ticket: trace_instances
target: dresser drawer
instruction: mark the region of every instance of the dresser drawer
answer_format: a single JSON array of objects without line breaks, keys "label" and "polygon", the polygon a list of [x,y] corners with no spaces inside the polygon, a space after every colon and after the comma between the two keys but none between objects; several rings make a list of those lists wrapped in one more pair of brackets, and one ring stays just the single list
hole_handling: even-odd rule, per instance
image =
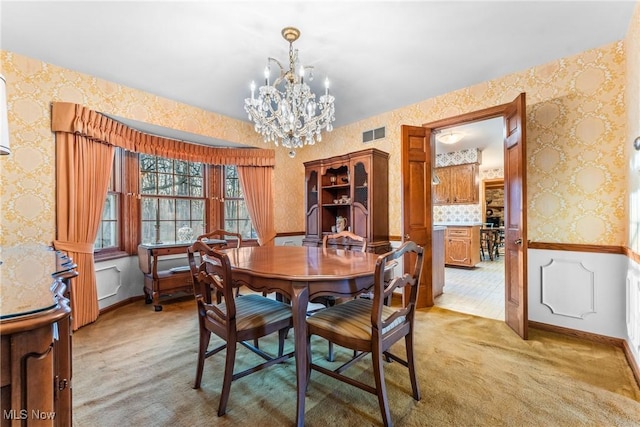
[{"label": "dresser drawer", "polygon": [[472,228],[470,227],[449,227],[446,229],[446,233],[447,237],[463,237],[470,238],[471,236],[471,232]]}]

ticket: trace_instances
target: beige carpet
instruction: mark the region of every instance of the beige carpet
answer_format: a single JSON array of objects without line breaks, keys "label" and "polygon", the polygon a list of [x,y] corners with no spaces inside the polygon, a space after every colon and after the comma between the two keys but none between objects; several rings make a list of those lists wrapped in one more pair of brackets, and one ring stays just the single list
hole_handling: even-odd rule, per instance
[{"label": "beige carpet", "polygon": [[[640,426],[640,391],[620,349],[532,329],[528,341],[521,340],[502,322],[434,308],[419,311],[417,316],[416,353],[422,399],[419,403],[411,399],[407,370],[396,363],[386,365],[386,378],[393,422],[398,426]],[[206,361],[202,389],[192,390],[197,346],[196,315],[193,299],[164,304],[163,312],[154,312],[152,307],[140,301],[102,315],[96,322],[77,331],[73,338],[73,376],[74,426],[283,426],[295,424],[295,365],[293,359],[236,381],[232,386],[226,415],[220,419],[216,415],[224,357],[218,354]],[[307,395],[305,426],[358,426],[381,425],[377,401],[373,395],[313,372]],[[371,360],[367,358],[351,371],[361,378],[366,378]],[[322,360],[327,350],[326,342],[318,341],[314,343],[314,360]],[[275,349],[276,338],[261,339],[261,347],[268,350]],[[240,348],[240,364],[256,357],[244,348]],[[345,360],[349,351],[338,348],[337,362]]]}]

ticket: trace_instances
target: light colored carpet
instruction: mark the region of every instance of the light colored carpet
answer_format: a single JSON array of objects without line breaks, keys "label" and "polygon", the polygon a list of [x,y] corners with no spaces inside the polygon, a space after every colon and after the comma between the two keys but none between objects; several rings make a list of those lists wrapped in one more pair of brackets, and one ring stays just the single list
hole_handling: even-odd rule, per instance
[{"label": "light colored carpet", "polygon": [[[420,310],[417,315],[416,352],[422,401],[412,400],[407,370],[397,363],[386,364],[385,371],[392,416],[395,426],[640,426],[640,391],[620,349],[533,329],[528,341],[521,340],[502,322],[435,308]],[[295,364],[293,359],[236,381],[232,385],[227,414],[220,418],[216,416],[224,357],[221,353],[206,360],[202,389],[192,390],[197,350],[197,323],[193,299],[164,304],[163,312],[154,312],[152,307],[140,301],[102,315],[96,322],[77,331],[73,337],[73,375],[74,427],[97,426],[283,426],[295,424]],[[356,426],[381,425],[377,400],[373,395],[313,372],[307,394],[305,426]],[[371,359],[366,358],[350,370],[360,378],[367,378]],[[314,361],[323,360],[327,349],[326,341],[313,341]],[[241,347],[237,370],[256,356]],[[269,351],[276,348],[276,336],[260,340],[261,347]],[[349,354],[348,350],[337,348],[337,363],[343,362]],[[286,347],[293,348],[291,336]]]}]

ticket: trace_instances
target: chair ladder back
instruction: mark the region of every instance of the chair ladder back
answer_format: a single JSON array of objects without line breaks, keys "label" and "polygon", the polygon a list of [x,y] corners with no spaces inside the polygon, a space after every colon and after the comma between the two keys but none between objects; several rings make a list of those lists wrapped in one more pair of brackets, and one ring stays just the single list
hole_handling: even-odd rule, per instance
[{"label": "chair ladder back", "polygon": [[[398,319],[404,316],[407,321],[414,309],[417,296],[417,290],[419,283],[422,269],[423,257],[423,248],[411,241],[407,241],[400,247],[385,254],[379,256],[376,265],[375,275],[373,308],[372,319],[373,324],[378,330],[382,331]],[[408,302],[405,307],[397,308],[388,318],[383,318],[383,306],[385,301],[392,296],[394,289],[403,289],[407,286],[410,286],[410,290]],[[414,253],[415,261],[414,268],[409,272],[404,273],[400,276],[389,278],[384,275],[389,272],[387,266],[397,258],[404,257],[406,263],[412,256]]]},{"label": "chair ladder back", "polygon": [[[207,247],[204,243],[196,241],[193,245],[187,248],[187,255],[189,266],[191,272],[193,285],[194,294],[195,298],[203,298],[205,303],[211,303],[211,298],[209,290],[206,285],[199,280],[199,274],[203,267],[202,264],[203,261],[202,254],[203,247]],[[196,263],[195,254],[199,253],[200,263]]]},{"label": "chair ladder back", "polygon": [[230,262],[227,254],[212,248],[207,247],[204,257],[203,266],[199,274],[199,279],[208,285],[214,292],[222,294],[224,301],[226,313],[221,310],[218,305],[212,306],[215,313],[219,316],[227,321],[232,321],[236,317],[235,295],[233,285]]},{"label": "chair ladder back", "polygon": [[322,244],[323,248],[327,248],[328,242],[330,239],[335,241],[339,239],[342,241],[345,246],[351,246],[353,242],[360,242],[361,246],[360,248],[361,252],[366,252],[367,244],[366,238],[345,230],[341,232],[333,234],[328,234],[324,236]]},{"label": "chair ladder back", "polygon": [[[224,230],[222,229],[218,229],[211,232],[203,234],[197,237],[198,241],[205,239],[218,239],[227,241],[227,243],[221,247],[228,248],[237,248],[242,246],[243,240],[241,234]],[[233,239],[227,240],[225,236],[231,236],[235,238]]]}]

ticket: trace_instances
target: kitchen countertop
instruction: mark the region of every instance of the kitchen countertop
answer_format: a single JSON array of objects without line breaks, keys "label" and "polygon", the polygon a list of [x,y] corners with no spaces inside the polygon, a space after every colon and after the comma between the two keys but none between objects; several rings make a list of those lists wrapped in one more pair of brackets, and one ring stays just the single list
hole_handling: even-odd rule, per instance
[{"label": "kitchen countertop", "polygon": [[433,226],[435,227],[437,226],[452,227],[456,226],[461,227],[470,226],[468,227],[475,226],[482,226],[483,222],[441,222],[439,223],[434,223]]}]

